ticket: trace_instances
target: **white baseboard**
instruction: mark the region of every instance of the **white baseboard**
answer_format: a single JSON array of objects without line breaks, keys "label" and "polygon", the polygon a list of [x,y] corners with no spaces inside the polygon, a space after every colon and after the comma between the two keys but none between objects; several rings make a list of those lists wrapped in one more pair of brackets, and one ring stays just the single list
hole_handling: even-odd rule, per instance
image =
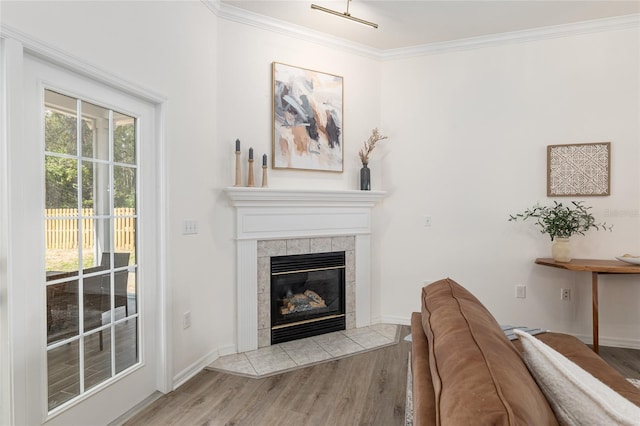
[{"label": "white baseboard", "polygon": [[174,376],[172,390],[176,389],[200,372],[206,367],[220,357],[223,356],[237,353],[237,349],[235,345],[227,345],[229,346],[224,346],[212,351],[195,362]]},{"label": "white baseboard", "polygon": [[176,390],[180,386],[186,382],[204,369],[208,365],[220,357],[219,350],[214,350],[209,353],[198,360],[174,376],[173,381],[173,385],[172,390]]},{"label": "white baseboard", "polygon": [[148,406],[163,396],[162,392],[156,391],[148,397],[126,412],[107,425],[110,426],[121,426],[137,414],[143,410]]},{"label": "white baseboard", "polygon": [[373,323],[386,323],[402,325],[409,325],[411,324],[410,317],[396,316],[388,315],[384,315],[380,317],[378,321],[374,321]]},{"label": "white baseboard", "polygon": [[[636,339],[620,338],[614,338],[603,336],[599,336],[599,342],[600,346],[605,346],[621,348],[640,349],[640,340]],[[381,323],[387,323],[403,325],[410,325],[411,323],[410,317],[406,317],[389,315],[383,315],[372,320],[372,324]],[[593,340],[591,335],[579,334],[572,334],[586,344],[592,344]],[[571,334],[570,332],[565,334]]]},{"label": "white baseboard", "polygon": [[[599,346],[605,346],[621,348],[636,349],[640,349],[640,340],[636,339],[616,338],[612,338],[604,336],[599,336]],[[586,344],[592,344],[593,340],[592,335],[575,334],[573,335]]]},{"label": "white baseboard", "polygon": [[223,356],[239,353],[237,351],[237,347],[234,345],[227,345],[229,346],[224,346],[219,348],[218,351],[220,357]]}]

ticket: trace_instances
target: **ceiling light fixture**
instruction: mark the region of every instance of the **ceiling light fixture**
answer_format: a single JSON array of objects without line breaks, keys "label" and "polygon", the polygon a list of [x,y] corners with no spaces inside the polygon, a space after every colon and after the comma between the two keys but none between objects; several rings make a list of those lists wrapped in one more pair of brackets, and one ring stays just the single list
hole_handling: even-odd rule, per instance
[{"label": "ceiling light fixture", "polygon": [[348,19],[358,23],[372,27],[378,29],[378,24],[358,18],[352,16],[349,12],[349,4],[352,0],[347,0],[347,8],[346,12],[342,13],[337,11],[313,4],[311,4],[311,9],[319,10],[330,14]]}]

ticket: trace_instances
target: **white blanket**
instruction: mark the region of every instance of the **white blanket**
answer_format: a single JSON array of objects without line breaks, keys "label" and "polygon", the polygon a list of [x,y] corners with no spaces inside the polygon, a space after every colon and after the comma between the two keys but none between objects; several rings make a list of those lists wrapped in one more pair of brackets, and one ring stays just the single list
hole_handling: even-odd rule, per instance
[{"label": "white blanket", "polygon": [[621,425],[636,426],[640,425],[640,408],[629,401],[597,379],[589,373],[556,351],[539,340],[520,330],[514,331],[521,341],[524,348],[525,361],[530,371],[549,402],[561,425],[574,425],[578,426],[593,425]]}]

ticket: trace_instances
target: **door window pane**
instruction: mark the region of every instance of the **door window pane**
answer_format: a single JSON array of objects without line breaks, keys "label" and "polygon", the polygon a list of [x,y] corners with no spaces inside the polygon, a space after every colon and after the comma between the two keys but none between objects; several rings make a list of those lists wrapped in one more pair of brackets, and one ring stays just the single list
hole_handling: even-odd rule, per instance
[{"label": "door window pane", "polygon": [[49,384],[49,410],[59,406],[134,365],[139,362],[138,323],[138,291],[136,283],[137,169],[135,150],[136,120],[115,111],[50,91],[45,91],[45,142],[46,208],[45,214],[47,317],[47,361]]},{"label": "door window pane", "polygon": [[74,159],[59,157],[48,154],[45,158],[45,204],[47,209],[77,209],[78,205],[78,161]]},{"label": "door window pane", "polygon": [[86,158],[90,158],[102,160],[109,160],[110,138],[110,110],[87,102],[82,102],[83,125],[82,140],[82,156]]},{"label": "door window pane", "polygon": [[[114,226],[115,230],[114,235],[115,245],[117,252],[129,253],[127,265],[132,265],[135,263],[136,241],[136,218],[130,215],[124,215],[114,217]],[[116,213],[127,213],[132,211],[132,209],[116,209]]]},{"label": "door window pane", "polygon": [[115,326],[115,350],[118,355],[116,358],[116,374],[132,366],[138,362],[138,350],[137,346],[138,338],[138,318],[121,322]]},{"label": "door window pane", "polygon": [[94,209],[89,215],[108,215],[110,210],[109,187],[110,176],[109,175],[110,168],[108,163],[104,163],[87,160],[82,161],[81,174],[82,172],[82,208]]},{"label": "door window pane", "polygon": [[73,272],[77,273],[79,267],[78,256],[78,218],[75,216],[65,216],[65,214],[73,215],[78,213],[76,209],[72,209],[72,211],[60,211],[63,209],[47,209],[46,213],[45,228],[46,252],[45,250],[46,262],[46,270],[47,280],[57,279],[53,276],[58,275],[62,272]]},{"label": "door window pane", "polygon": [[52,91],[45,91],[45,126],[46,130],[45,139],[45,150],[49,152],[56,153],[73,155],[77,155],[77,100]]},{"label": "door window pane", "polygon": [[118,163],[124,163],[134,165],[136,164],[135,137],[135,119],[125,115],[114,112],[114,121],[115,125],[114,136],[114,161]]},{"label": "door window pane", "polygon": [[111,246],[111,219],[107,218],[95,218],[93,209],[83,209],[81,221],[82,239],[82,246],[83,268],[89,268],[102,265],[102,258],[100,254],[104,252]]},{"label": "door window pane", "polygon": [[48,350],[47,354],[48,376],[48,408],[50,410],[58,406],[80,394],[79,359],[79,342],[76,340],[67,344]]},{"label": "door window pane", "polygon": [[[78,293],[78,279],[61,282],[47,285],[47,343],[50,344],[63,340],[77,336],[79,328],[78,311],[79,302]],[[50,275],[47,279],[56,279],[68,274],[61,274],[59,275]]]},{"label": "door window pane", "polygon": [[[135,315],[138,311],[138,291],[136,281],[136,274],[135,270],[131,271],[131,267],[130,270],[126,274],[127,281],[126,284],[126,310],[125,314],[128,316]],[[117,307],[121,305],[116,304]],[[118,292],[118,290],[115,291]]]},{"label": "door window pane", "polygon": [[136,202],[136,168],[124,166],[114,166],[114,205],[116,209],[122,208],[133,209],[123,214],[135,214]]},{"label": "door window pane", "polygon": [[[110,322],[111,307],[110,274],[101,274],[83,278],[83,306],[84,332],[90,331]],[[90,269],[102,268],[100,266]]]},{"label": "door window pane", "polygon": [[112,373],[111,354],[111,329],[107,328],[85,336],[84,343],[84,354],[85,360],[84,364],[85,386],[87,390],[104,381],[110,378]]}]

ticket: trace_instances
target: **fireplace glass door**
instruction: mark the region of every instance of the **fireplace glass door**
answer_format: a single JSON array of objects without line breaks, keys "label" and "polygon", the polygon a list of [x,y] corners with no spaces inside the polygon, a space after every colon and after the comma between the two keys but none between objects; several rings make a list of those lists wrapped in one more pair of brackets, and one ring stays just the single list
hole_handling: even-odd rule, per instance
[{"label": "fireplace glass door", "polygon": [[278,343],[345,329],[345,252],[333,252],[313,254],[271,257],[271,306],[272,344]]}]

